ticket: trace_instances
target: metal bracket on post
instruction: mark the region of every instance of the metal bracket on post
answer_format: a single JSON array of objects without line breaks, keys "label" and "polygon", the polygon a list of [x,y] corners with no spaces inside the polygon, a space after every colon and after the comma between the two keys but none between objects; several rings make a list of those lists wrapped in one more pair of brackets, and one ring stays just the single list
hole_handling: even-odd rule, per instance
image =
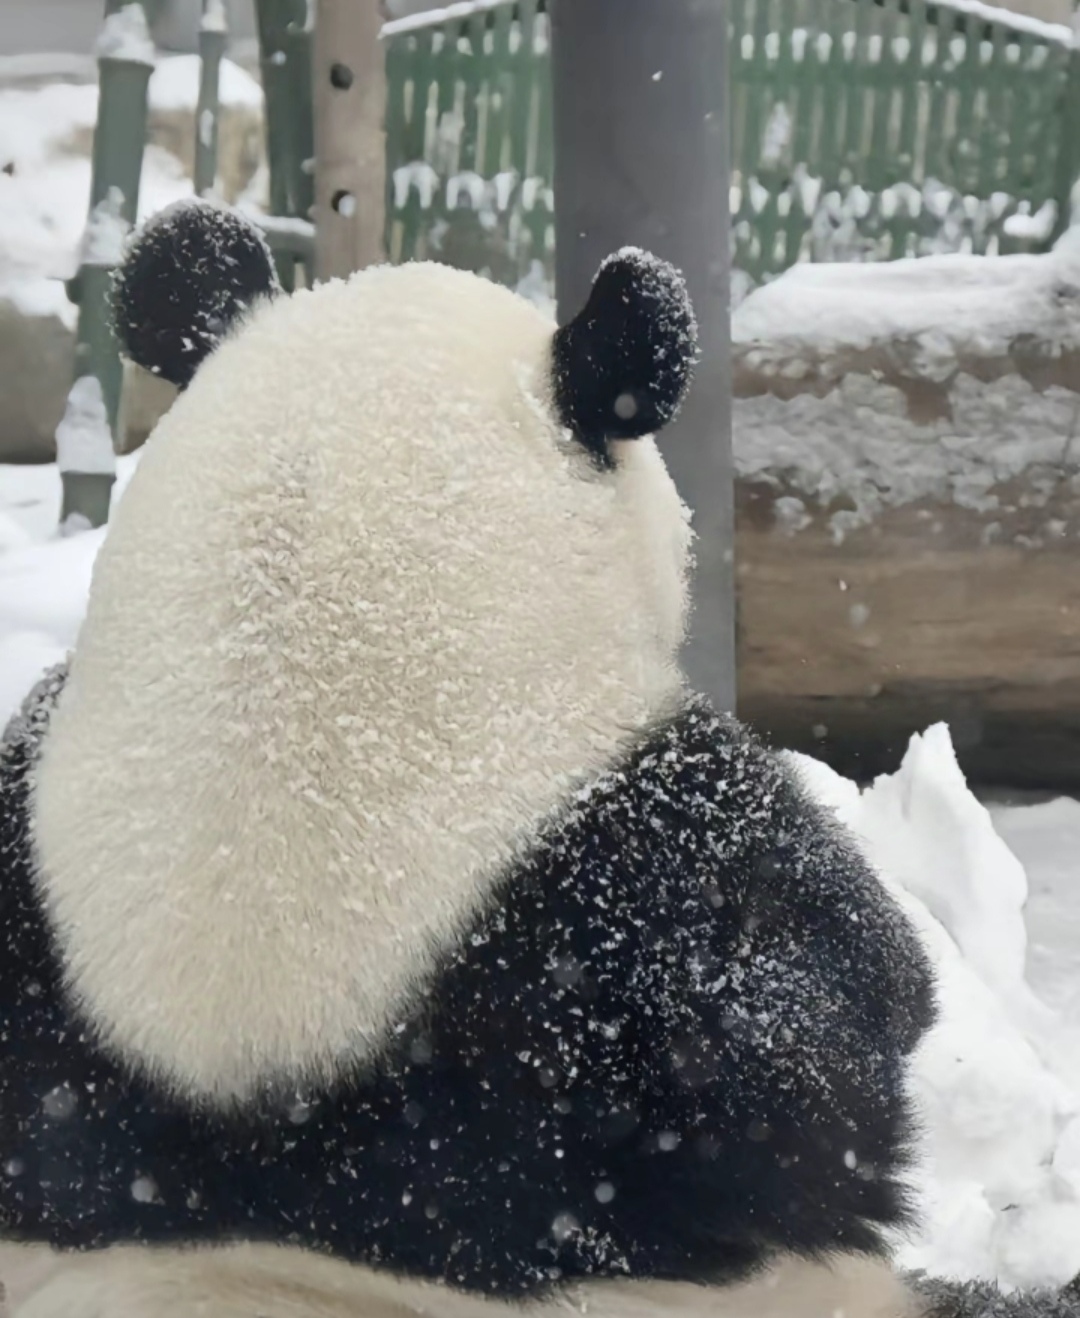
[{"label": "metal bracket on post", "polygon": [[556,285],[560,321],[573,316],[584,303],[600,260],[623,245],[638,245],[672,262],[684,272],[699,321],[701,353],[695,380],[679,420],[659,438],[678,488],[694,511],[697,563],[692,634],[684,658],[689,679],[725,711],[735,708],[735,617],[733,476],[731,436],[729,143],[727,109],[727,0],[551,0],[555,141]]},{"label": "metal bracket on post", "polygon": [[148,18],[154,16],[151,0],[146,5],[125,0],[107,0],[104,25],[97,46],[100,75],[99,109],[94,138],[89,217],[81,249],[79,273],[69,287],[80,305],[75,362],[75,379],[64,418],[57,430],[57,453],[62,485],[61,528],[106,523],[115,475],[115,437],[122,384],[122,365],[112,329],[108,296],[113,270],[121,258],[123,241],[136,220],[142,160],[146,139],[148,86],[154,63],[154,48],[148,32]]},{"label": "metal bracket on post", "polygon": [[220,70],[228,39],[228,26],[224,0],[202,0],[202,15],[199,34],[200,82],[197,107],[194,164],[194,184],[197,197],[207,197],[215,188],[217,170],[220,100]]}]

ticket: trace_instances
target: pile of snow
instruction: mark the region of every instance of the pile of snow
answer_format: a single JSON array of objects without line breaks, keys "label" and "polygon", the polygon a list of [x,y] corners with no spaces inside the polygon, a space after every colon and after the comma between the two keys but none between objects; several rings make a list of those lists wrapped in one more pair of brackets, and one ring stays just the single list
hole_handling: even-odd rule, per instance
[{"label": "pile of snow", "polygon": [[[122,214],[126,201],[115,187],[88,218],[91,181],[91,147],[98,109],[98,84],[84,81],[0,86],[0,357],[10,369],[0,372],[0,457],[19,460],[49,457],[72,374],[73,335],[79,310],[68,298],[64,282],[82,262],[111,265],[117,262],[129,227]],[[191,194],[200,62],[196,56],[160,59],[149,81],[149,127],[151,142],[144,152],[139,201],[140,220]],[[222,133],[219,143],[219,183],[225,196],[234,197],[252,185],[248,209],[258,215],[265,176],[260,176],[262,91],[256,81],[227,59],[221,66]],[[106,34],[125,60],[138,55],[137,32],[129,17]],[[10,77],[25,66],[32,74],[40,60],[11,58],[3,62]]]},{"label": "pile of snow", "polygon": [[[947,728],[940,725],[913,739],[900,770],[863,791],[814,759],[792,756],[810,790],[859,836],[873,864],[922,934],[937,969],[941,1018],[917,1055],[913,1079],[926,1134],[916,1185],[925,1214],[919,1238],[901,1243],[903,1265],[961,1279],[991,1277],[1008,1287],[1066,1283],[1080,1271],[1080,1015],[1065,1018],[1037,998],[1026,979],[1028,873],[1001,835],[1024,831],[1027,866],[1043,878],[1043,854],[1060,852],[1057,826],[1063,806],[1075,824],[1080,806],[1060,802],[1048,816],[1037,808],[1002,808],[993,815],[971,795],[958,765]],[[1074,911],[1073,936],[1080,921],[1080,893],[1074,869],[1061,873],[1053,901]],[[1054,939],[1054,956],[1074,968],[1080,946]]]},{"label": "pile of snow", "polygon": [[[52,292],[37,295],[62,306],[65,297],[59,281],[73,273],[87,217],[90,192],[90,163],[88,148],[97,118],[98,90],[96,83],[80,84],[54,83],[31,89],[16,87],[0,89],[0,296],[13,286],[52,280]],[[197,56],[182,55],[159,60],[151,77],[149,91],[150,115],[190,111],[193,116],[198,98],[199,61]],[[177,157],[160,147],[148,146],[144,158],[139,207],[140,219],[191,193],[191,183]],[[240,67],[225,59],[220,70],[221,105],[259,109],[263,100],[258,83]]]},{"label": "pile of snow", "polygon": [[[195,54],[185,54],[160,59],[150,80],[149,99],[151,109],[159,111],[194,111],[197,105],[199,82],[201,74],[201,58]],[[263,95],[260,85],[248,72],[230,60],[222,59],[219,73],[219,103],[224,108],[241,107],[262,111]]]},{"label": "pile of snow", "polygon": [[[813,759],[791,756],[811,791],[860,837],[872,861],[920,930],[938,970],[942,1018],[916,1057],[914,1084],[925,1122],[925,1148],[915,1183],[926,1213],[919,1237],[901,1243],[902,1264],[960,1278],[991,1277],[1008,1286],[1064,1283],[1080,1272],[1080,984],[1080,803],[986,809],[968,790],[944,726],[914,737],[900,771],[863,790]],[[59,538],[55,532],[61,486],[56,466],[0,468],[0,722],[8,718],[39,674],[73,647],[83,613],[93,564],[105,530]],[[1033,962],[1046,1003],[1035,994],[1026,975],[1029,927],[1036,931]],[[116,498],[122,494],[139,457],[120,458]]]}]

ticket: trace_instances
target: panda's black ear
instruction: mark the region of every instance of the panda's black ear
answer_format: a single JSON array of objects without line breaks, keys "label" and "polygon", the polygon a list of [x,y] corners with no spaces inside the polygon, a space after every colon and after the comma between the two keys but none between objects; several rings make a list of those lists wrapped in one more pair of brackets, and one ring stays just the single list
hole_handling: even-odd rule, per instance
[{"label": "panda's black ear", "polygon": [[113,280],[114,327],[123,352],[134,362],[183,389],[229,329],[257,300],[280,292],[271,253],[259,230],[236,211],[195,199],[169,207],[150,219],[132,238]]},{"label": "panda's black ear", "polygon": [[602,263],[583,312],[555,334],[553,371],[554,397],[560,419],[595,455],[606,458],[608,441],[634,439],[656,432],[674,418],[686,391],[697,352],[697,326],[685,282],[675,267],[639,249],[626,247]]}]

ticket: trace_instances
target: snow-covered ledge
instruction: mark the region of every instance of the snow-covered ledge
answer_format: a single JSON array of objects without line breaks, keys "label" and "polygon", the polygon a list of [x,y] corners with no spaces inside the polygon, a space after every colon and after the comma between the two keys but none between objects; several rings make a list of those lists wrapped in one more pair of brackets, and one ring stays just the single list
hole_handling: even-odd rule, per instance
[{"label": "snow-covered ledge", "polygon": [[1080,442],[1080,236],[1073,232],[1050,255],[995,258],[952,256],[881,265],[802,266],[752,294],[737,310],[734,323],[743,710],[795,744],[867,772],[893,766],[910,733],[938,718],[950,719],[965,769],[976,778],[1080,786]]}]

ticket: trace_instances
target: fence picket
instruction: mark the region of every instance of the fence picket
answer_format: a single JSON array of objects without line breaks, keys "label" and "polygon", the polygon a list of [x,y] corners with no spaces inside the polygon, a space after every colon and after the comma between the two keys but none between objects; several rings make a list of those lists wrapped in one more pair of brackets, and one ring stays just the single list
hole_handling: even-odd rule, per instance
[{"label": "fence picket", "polygon": [[[755,280],[770,278],[798,259],[888,259],[935,250],[1027,251],[1047,241],[1037,225],[1010,225],[1010,217],[1061,199],[1071,165],[1071,127],[1061,111],[1069,92],[1070,53],[1066,42],[930,0],[730,0],[731,54],[732,211],[735,264]],[[412,169],[415,186],[388,188],[392,259],[407,260],[427,253],[516,285],[538,260],[549,286],[553,271],[551,207],[552,141],[546,0],[509,0],[388,36],[388,151],[391,169]],[[422,129],[430,96],[436,132]],[[416,180],[426,180],[424,206]]]}]

